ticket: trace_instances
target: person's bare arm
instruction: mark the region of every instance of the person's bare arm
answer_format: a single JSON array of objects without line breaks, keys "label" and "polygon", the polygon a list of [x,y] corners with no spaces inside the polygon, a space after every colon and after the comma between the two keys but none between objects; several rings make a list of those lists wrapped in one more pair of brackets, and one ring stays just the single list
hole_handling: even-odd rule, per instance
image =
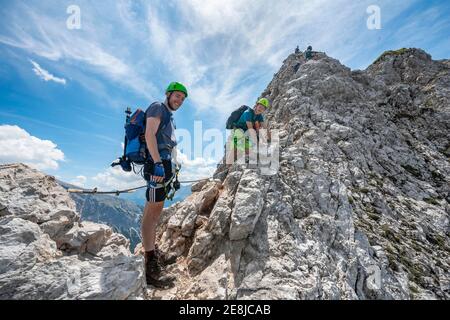
[{"label": "person's bare arm", "polygon": [[[148,119],[147,117],[145,136],[147,147],[152,158],[155,163],[160,162],[161,162],[161,160],[157,145],[157,143],[156,134],[159,127],[160,121],[160,119],[155,117],[149,117]],[[165,177],[160,177],[156,178],[155,176],[155,180],[158,182],[162,182],[164,178]]]}]

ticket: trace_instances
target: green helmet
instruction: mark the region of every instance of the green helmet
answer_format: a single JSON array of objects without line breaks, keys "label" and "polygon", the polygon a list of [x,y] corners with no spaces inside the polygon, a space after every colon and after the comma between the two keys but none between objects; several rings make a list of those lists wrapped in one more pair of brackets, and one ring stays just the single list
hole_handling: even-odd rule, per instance
[{"label": "green helmet", "polygon": [[174,82],[170,83],[166,90],[166,93],[171,92],[177,91],[182,92],[185,94],[186,98],[188,97],[188,93],[186,87],[182,84],[178,82]]},{"label": "green helmet", "polygon": [[262,98],[258,100],[257,103],[258,104],[259,104],[263,105],[266,109],[270,107],[270,105],[269,100],[265,98]]}]

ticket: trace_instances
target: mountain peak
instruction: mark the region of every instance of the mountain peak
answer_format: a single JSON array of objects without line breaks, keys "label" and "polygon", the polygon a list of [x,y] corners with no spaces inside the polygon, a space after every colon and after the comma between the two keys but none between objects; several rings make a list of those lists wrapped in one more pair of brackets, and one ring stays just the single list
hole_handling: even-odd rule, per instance
[{"label": "mountain peak", "polygon": [[261,96],[270,99],[272,106],[267,115],[270,128],[280,130],[280,169],[275,176],[264,176],[258,170],[235,165],[228,169],[222,164],[214,175],[223,183],[211,182],[205,184],[184,201],[166,210],[159,226],[158,237],[161,247],[166,251],[175,252],[186,267],[173,266],[172,271],[178,275],[177,294],[154,290],[149,294],[155,298],[264,299],[449,299],[449,292],[444,290],[449,262],[450,244],[448,236],[450,153],[449,117],[450,95],[447,88],[450,80],[448,65],[442,61],[434,61],[422,50],[409,49],[387,53],[366,70],[352,71],[337,60],[317,52],[307,61],[302,53],[289,55]]},{"label": "mountain peak", "polygon": [[414,48],[400,48],[402,49],[385,51],[380,57],[375,60],[373,64],[376,64],[388,61],[391,61],[396,58],[403,59],[407,58],[409,59],[414,58],[422,60],[431,62],[431,55],[430,55],[423,50],[422,49]]}]

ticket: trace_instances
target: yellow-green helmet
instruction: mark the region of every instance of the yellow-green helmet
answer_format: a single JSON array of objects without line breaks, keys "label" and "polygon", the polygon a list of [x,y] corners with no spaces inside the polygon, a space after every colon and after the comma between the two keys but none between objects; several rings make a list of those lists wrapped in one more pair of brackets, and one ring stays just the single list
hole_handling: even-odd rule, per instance
[{"label": "yellow-green helmet", "polygon": [[258,104],[259,104],[263,105],[266,109],[270,107],[270,105],[269,100],[265,98],[262,98],[258,100],[257,103]]},{"label": "yellow-green helmet", "polygon": [[173,82],[171,83],[170,83],[166,90],[166,93],[170,92],[179,91],[184,93],[187,99],[188,95],[188,93],[186,87],[182,84],[178,82]]}]

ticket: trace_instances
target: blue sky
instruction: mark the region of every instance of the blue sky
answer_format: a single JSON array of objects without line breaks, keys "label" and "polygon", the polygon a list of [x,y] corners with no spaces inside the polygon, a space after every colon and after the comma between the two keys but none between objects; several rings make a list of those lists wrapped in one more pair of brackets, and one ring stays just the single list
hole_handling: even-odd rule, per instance
[{"label": "blue sky", "polygon": [[[177,127],[193,132],[194,120],[201,120],[204,129],[215,128],[222,130],[228,113],[242,104],[253,104],[286,58],[298,44],[302,50],[310,43],[316,50],[325,52],[353,69],[365,69],[384,51],[404,47],[421,47],[437,59],[450,58],[450,1],[389,1],[312,1],[217,0],[151,1],[15,1],[0,0],[0,145],[0,163],[22,161],[67,181],[87,186],[98,186],[106,188],[125,187],[142,183],[135,177],[109,168],[109,164],[122,153],[124,110],[126,106],[146,108],[151,102],[162,99],[164,89],[170,81],[181,81],[189,88],[190,96],[175,116]],[[201,177],[210,174],[220,154],[210,157],[184,157],[184,178]],[[366,24],[369,14],[365,11],[372,4],[381,8],[381,30],[369,30]],[[69,5],[78,5],[81,15],[81,29],[71,30],[66,27]]]}]

